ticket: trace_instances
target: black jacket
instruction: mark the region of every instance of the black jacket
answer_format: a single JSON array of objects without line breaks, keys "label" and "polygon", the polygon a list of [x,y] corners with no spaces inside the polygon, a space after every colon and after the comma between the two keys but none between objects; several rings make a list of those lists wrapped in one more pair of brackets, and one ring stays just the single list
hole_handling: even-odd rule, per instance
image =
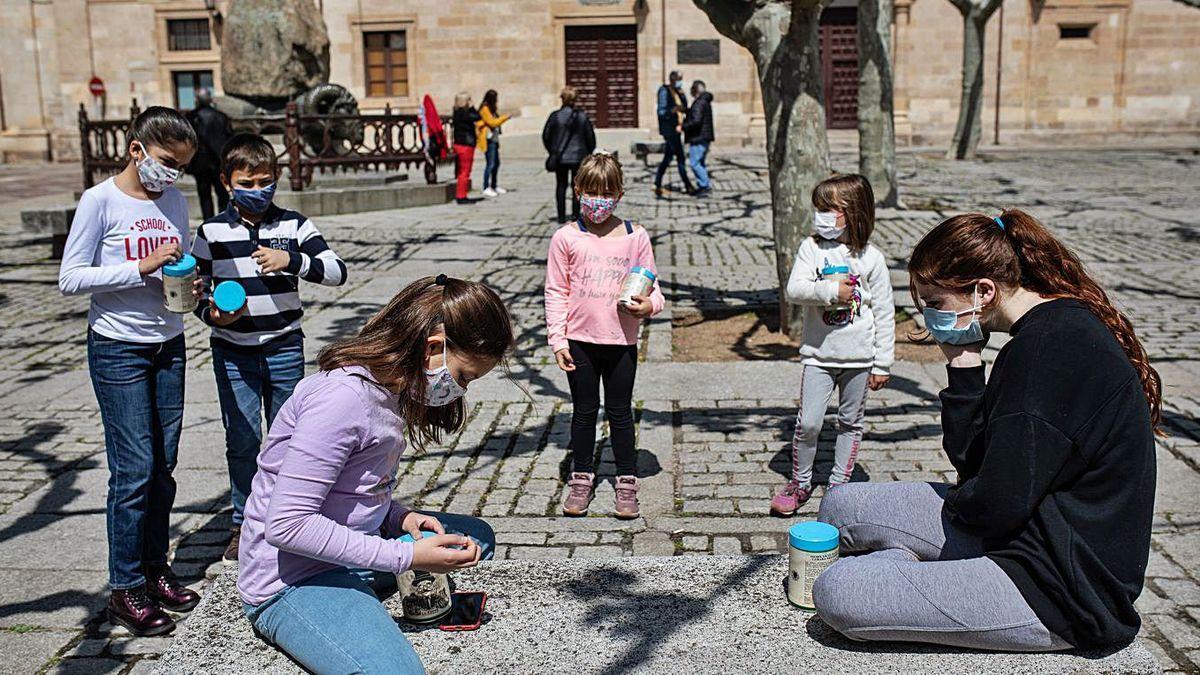
[{"label": "black jacket", "polygon": [[477,138],[476,123],[482,118],[476,109],[470,107],[454,108],[452,117],[453,135],[452,142],[457,145],[476,146]]},{"label": "black jacket", "polygon": [[983,537],[985,554],[1006,572],[1045,626],[1078,648],[1131,642],[1141,623],[1133,603],[1142,590],[1149,552],[1156,482],[1155,444],[1147,404],[1136,372],[1110,331],[1085,305],[1073,299],[1061,299],[1035,306],[1010,329],[1014,339],[1002,349],[985,386],[984,368],[949,368],[949,387],[942,392],[944,448],[959,474],[959,482],[948,494],[944,512],[956,524]]},{"label": "black jacket", "polygon": [[193,174],[197,172],[219,172],[222,149],[232,135],[232,126],[228,116],[208,105],[203,105],[189,112],[187,118],[197,134],[198,145],[195,155],[189,165]]},{"label": "black jacket", "polygon": [[591,121],[583,110],[568,106],[564,106],[558,110],[550,114],[544,126],[542,134],[543,145],[551,157],[562,149],[558,164],[563,167],[576,167],[590,154],[595,150],[596,144],[594,129]]},{"label": "black jacket", "polygon": [[686,142],[691,143],[712,143],[715,139],[712,105],[712,95],[707,91],[700,94],[693,102],[689,109],[682,125]]}]

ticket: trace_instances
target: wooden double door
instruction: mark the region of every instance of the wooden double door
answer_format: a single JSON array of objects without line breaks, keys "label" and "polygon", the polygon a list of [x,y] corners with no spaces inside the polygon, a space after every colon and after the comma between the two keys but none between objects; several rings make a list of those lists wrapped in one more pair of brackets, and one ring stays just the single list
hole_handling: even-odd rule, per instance
[{"label": "wooden double door", "polygon": [[858,65],[857,30],[857,9],[853,7],[831,7],[825,9],[820,16],[819,29],[824,102],[827,129],[852,129],[857,127]]},{"label": "wooden double door", "polygon": [[575,88],[578,95],[577,106],[587,113],[597,128],[638,127],[638,81],[637,42],[636,25],[584,26],[566,26],[565,34],[566,84]]}]

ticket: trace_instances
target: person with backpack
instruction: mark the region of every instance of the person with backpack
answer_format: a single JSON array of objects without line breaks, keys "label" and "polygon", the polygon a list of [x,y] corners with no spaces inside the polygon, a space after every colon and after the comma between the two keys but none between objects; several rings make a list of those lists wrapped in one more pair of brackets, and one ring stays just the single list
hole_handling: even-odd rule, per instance
[{"label": "person with backpack", "polygon": [[[566,86],[560,93],[562,107],[549,115],[543,129],[542,140],[548,155],[545,165],[546,170],[556,175],[556,197],[557,223],[562,224],[567,222],[565,204],[567,187],[574,184],[575,174],[583,160],[595,150],[596,146],[594,127],[586,112],[576,107],[578,95],[574,87]],[[572,220],[579,220],[579,197],[572,195]]]}]

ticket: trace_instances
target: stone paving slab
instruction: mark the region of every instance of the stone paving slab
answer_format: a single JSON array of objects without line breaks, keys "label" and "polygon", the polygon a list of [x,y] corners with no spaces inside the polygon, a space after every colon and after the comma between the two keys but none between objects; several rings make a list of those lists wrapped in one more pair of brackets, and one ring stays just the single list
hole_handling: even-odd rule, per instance
[{"label": "stone paving slab", "polygon": [[[318,219],[318,226],[350,267],[349,282],[337,289],[302,284],[309,370],[321,346],[352,333],[402,286],[418,276],[444,273],[482,280],[498,288],[514,315],[519,336],[510,377],[499,372],[471,386],[472,421],[462,433],[405,460],[396,495],[487,517],[512,538],[496,551],[504,559],[778,551],[789,520],[766,517],[766,498],[785,480],[799,366],[795,362],[673,363],[671,316],[771,309],[776,300],[765,159],[748,152],[711,158],[716,191],[710,199],[652,198],[649,170],[628,166],[628,190],[621,209],[645,224],[654,241],[669,309],[647,326],[640,348],[636,425],[643,476],[643,518],[627,524],[610,518],[611,484],[602,485],[593,516],[573,521],[557,517],[571,416],[566,381],[545,346],[541,287],[551,224],[552,187],[537,161],[506,161],[506,196],[468,207],[449,205]],[[1131,316],[1165,382],[1169,437],[1161,440],[1154,540],[1142,610],[1148,647],[1168,670],[1197,670],[1200,612],[1192,586],[1200,580],[1200,504],[1195,499],[1200,464],[1200,361],[1197,357],[1200,273],[1200,192],[1178,187],[1200,183],[1200,162],[1192,151],[1010,153],[967,164],[907,153],[898,159],[905,209],[880,210],[873,240],[890,260],[898,303],[908,304],[904,257],[923,233],[953,212],[1020,206],[1031,210],[1076,249]],[[23,622],[63,638],[63,670],[147,670],[156,654],[119,654],[106,645],[129,637],[98,620],[104,575],[102,550],[103,440],[83,351],[88,299],[57,295],[57,264],[45,259],[49,242],[19,229],[18,208],[60,196],[11,195],[17,201],[0,219],[0,404],[0,551],[16,567],[0,567],[0,634]],[[221,569],[214,556],[227,535],[224,441],[209,358],[206,327],[187,319],[189,368],[179,472],[181,496],[173,524],[177,568],[198,588]],[[951,480],[954,475],[940,450],[936,395],[946,376],[939,364],[899,363],[890,388],[871,396],[858,477],[874,480]],[[596,443],[602,477],[614,471],[604,427]],[[834,155],[837,168],[854,170],[854,157]],[[73,652],[86,639],[105,644],[97,651]],[[21,559],[56,565],[46,570],[23,569]],[[829,461],[825,438],[818,459],[818,476]],[[79,561],[80,569],[58,569],[63,560]],[[65,516],[81,528],[54,526]],[[821,488],[802,516],[816,510]]]},{"label": "stone paving slab", "polygon": [[[1161,670],[1153,656],[1137,642],[1119,651],[1048,654],[999,654],[916,645],[854,643],[840,636],[814,616],[788,605],[781,587],[787,568],[784,556],[717,556],[711,557],[642,557],[618,559],[487,563],[455,575],[457,587],[489,593],[484,625],[477,632],[452,633],[400,623],[430,673],[499,672],[573,673],[696,673],[893,672],[916,673],[1155,673]],[[236,570],[220,575],[183,630],[157,664],[156,673],[300,673],[298,666],[254,636],[235,593]],[[394,596],[384,604],[397,616],[398,598]]]}]

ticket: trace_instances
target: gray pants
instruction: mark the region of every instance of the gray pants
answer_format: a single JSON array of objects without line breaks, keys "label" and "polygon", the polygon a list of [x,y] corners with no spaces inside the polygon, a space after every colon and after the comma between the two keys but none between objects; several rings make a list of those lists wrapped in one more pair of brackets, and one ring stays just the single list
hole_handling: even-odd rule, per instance
[{"label": "gray pants", "polygon": [[819,519],[840,528],[842,554],[870,552],[865,555],[844,557],[820,575],[813,587],[814,602],[822,619],[841,634],[858,641],[912,641],[998,651],[1036,652],[1069,649],[1073,647],[1044,626],[1002,569],[982,554],[982,540],[952,525],[943,515],[942,506],[948,485],[911,482],[855,483],[829,490],[821,502]]},{"label": "gray pants", "polygon": [[798,412],[792,446],[792,480],[807,488],[811,487],[814,460],[826,410],[836,386],[840,394],[837,417],[838,433],[835,448],[835,464],[829,479],[830,486],[848,482],[853,471],[863,434],[863,420],[868,389],[869,369],[834,369],[811,365],[804,365],[800,393],[801,406]]}]

